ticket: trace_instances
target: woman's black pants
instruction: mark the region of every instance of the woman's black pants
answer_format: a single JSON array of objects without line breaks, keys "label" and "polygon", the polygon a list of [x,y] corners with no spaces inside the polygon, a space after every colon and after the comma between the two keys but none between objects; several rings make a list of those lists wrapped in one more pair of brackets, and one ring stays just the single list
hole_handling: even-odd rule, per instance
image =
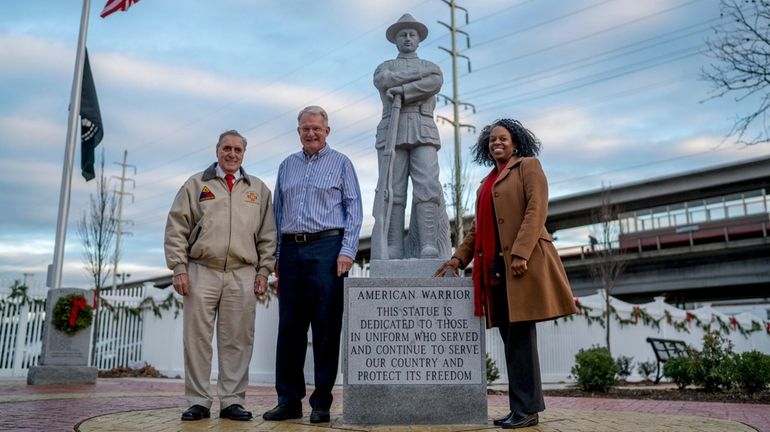
[{"label": "woman's black pants", "polygon": [[498,327],[505,349],[505,354],[509,385],[509,401],[511,412],[522,414],[531,414],[543,411],[545,407],[542,390],[537,343],[536,323],[531,321],[504,324]]}]

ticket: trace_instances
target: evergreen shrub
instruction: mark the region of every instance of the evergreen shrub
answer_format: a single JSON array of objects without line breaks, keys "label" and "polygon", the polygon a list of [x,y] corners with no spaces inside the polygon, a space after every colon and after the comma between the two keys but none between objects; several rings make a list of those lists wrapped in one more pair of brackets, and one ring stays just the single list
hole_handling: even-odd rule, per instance
[{"label": "evergreen shrub", "polygon": [[582,389],[588,391],[606,392],[615,384],[616,376],[620,369],[613,359],[609,351],[603,347],[591,347],[593,348],[579,350],[575,357],[575,364],[570,371],[575,378],[578,386]]}]

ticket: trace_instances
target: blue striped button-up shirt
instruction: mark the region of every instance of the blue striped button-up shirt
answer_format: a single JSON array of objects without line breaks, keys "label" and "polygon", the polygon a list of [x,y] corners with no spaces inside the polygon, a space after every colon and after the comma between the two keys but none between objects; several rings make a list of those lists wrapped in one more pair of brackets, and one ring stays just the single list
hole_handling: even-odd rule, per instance
[{"label": "blue striped button-up shirt", "polygon": [[[360,190],[357,177],[351,161],[344,154],[332,149],[327,143],[323,148],[311,156],[302,151],[292,154],[281,163],[278,172],[274,196],[274,212],[279,234],[298,233],[314,233],[331,229],[345,229],[340,254],[355,259],[358,247],[359,236],[363,215]],[[280,245],[276,250],[276,256],[279,255]]]}]

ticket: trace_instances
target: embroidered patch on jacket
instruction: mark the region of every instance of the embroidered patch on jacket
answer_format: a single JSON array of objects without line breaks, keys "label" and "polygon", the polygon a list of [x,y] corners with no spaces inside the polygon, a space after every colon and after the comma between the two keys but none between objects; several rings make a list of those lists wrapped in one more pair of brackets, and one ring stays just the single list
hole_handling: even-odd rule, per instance
[{"label": "embroidered patch on jacket", "polygon": [[258,199],[258,195],[254,192],[252,191],[250,191],[246,193],[246,199],[247,201],[252,203],[256,203]]},{"label": "embroidered patch on jacket", "polygon": [[215,199],[215,196],[210,190],[207,186],[204,186],[200,194],[199,198],[199,202]]}]

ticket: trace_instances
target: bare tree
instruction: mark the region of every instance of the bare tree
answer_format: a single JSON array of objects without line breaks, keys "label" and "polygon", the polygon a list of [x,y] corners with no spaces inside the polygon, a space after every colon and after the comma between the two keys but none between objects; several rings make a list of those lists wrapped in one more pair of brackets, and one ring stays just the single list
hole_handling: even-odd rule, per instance
[{"label": "bare tree", "polygon": [[[734,95],[736,101],[751,100],[757,99],[758,106],[749,114],[739,114],[727,136],[736,136],[737,142],[748,145],[770,141],[767,122],[770,105],[770,95],[768,89],[770,80],[770,0],[720,0],[720,14],[723,19],[723,25],[714,28],[714,36],[706,41],[707,47],[707,55],[717,61],[701,69],[701,77],[714,85],[713,98],[719,98],[728,94]],[[757,121],[761,124],[761,131],[754,133],[748,128]]]},{"label": "bare tree", "polygon": [[627,262],[624,256],[624,251],[620,249],[617,240],[619,232],[618,219],[619,208],[613,205],[611,199],[611,188],[602,186],[602,200],[601,205],[591,216],[595,223],[591,237],[591,263],[589,267],[591,275],[596,282],[605,292],[605,329],[606,347],[611,353],[610,340],[610,321],[612,314],[612,307],[610,303],[610,297],[620,276],[624,272]]},{"label": "bare tree", "polygon": [[99,337],[98,314],[100,303],[100,291],[110,276],[112,260],[111,253],[117,227],[116,211],[117,207],[117,197],[114,191],[110,189],[109,182],[104,173],[104,153],[102,152],[99,172],[96,178],[96,193],[90,195],[89,207],[84,210],[77,227],[77,232],[83,246],[83,253],[84,267],[94,285],[95,305],[94,333],[92,351],[92,365],[96,358],[96,344]]},{"label": "bare tree", "polygon": [[[454,179],[456,178],[456,168],[454,163],[449,164],[450,169],[449,174],[449,181],[444,183],[443,186],[447,203],[451,208],[455,209],[455,224],[453,227],[453,247],[459,247],[463,234],[463,216],[468,210],[468,206],[471,194],[475,191],[470,183],[471,179],[470,171],[467,159],[461,169],[460,173],[461,183],[457,185]],[[459,216],[457,213],[458,206],[456,205],[458,199],[460,200],[460,208],[462,212]]]}]

